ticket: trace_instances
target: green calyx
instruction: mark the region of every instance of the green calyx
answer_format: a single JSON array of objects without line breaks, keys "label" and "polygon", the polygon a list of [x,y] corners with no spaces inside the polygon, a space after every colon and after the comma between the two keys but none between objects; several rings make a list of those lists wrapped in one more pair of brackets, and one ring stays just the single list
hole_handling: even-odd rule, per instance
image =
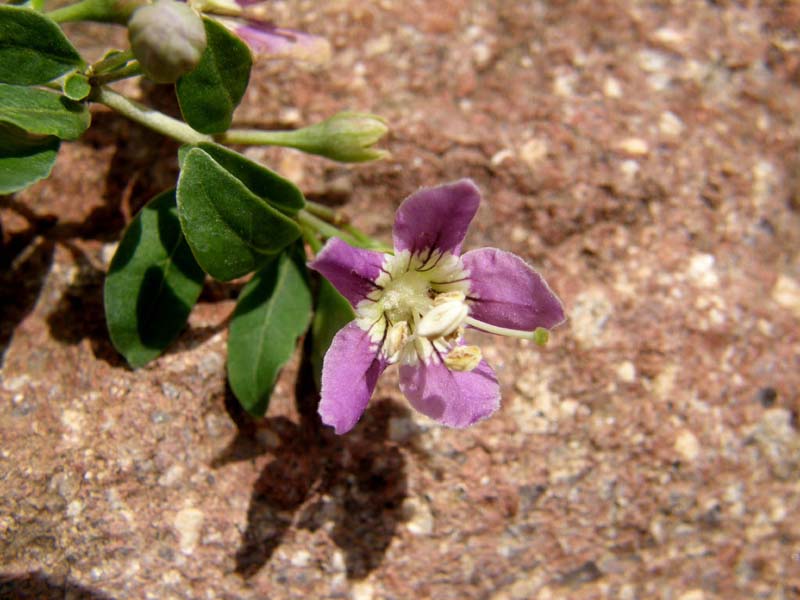
[{"label": "green calyx", "polygon": [[293,132],[297,138],[296,147],[307,152],[320,155],[342,162],[364,162],[387,157],[389,152],[372,147],[389,131],[385,120],[378,116],[366,113],[342,112],[320,123]]}]

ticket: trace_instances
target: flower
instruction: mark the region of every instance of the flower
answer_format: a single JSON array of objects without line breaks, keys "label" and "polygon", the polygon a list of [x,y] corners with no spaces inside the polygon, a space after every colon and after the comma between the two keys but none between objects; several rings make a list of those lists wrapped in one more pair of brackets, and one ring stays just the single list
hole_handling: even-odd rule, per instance
[{"label": "flower", "polygon": [[219,18],[220,22],[231,30],[247,44],[256,57],[287,58],[315,65],[325,65],[330,61],[331,53],[330,43],[324,38],[303,32],[281,27],[252,18],[241,19],[237,22],[231,19]]},{"label": "flower", "polygon": [[261,18],[258,10],[252,10],[251,6],[260,4],[260,0],[188,0],[189,4],[201,13],[216,15],[216,20],[231,31],[246,43],[256,58],[266,57],[273,58],[288,58],[316,65],[325,65],[330,61],[331,49],[329,42],[324,38],[303,32],[278,26]]},{"label": "flower", "polygon": [[565,320],[562,305],[541,276],[518,256],[491,247],[460,254],[461,245],[480,202],[480,192],[471,180],[462,180],[446,185],[422,190],[406,199],[397,210],[393,231],[394,254],[356,248],[337,238],[330,239],[309,266],[326,277],[355,308],[356,318],[336,334],[324,358],[319,412],[323,421],[341,435],[354,427],[366,408],[380,374],[389,364],[400,364],[400,388],[411,404],[419,411],[445,425],[461,429],[489,416],[500,406],[499,384],[492,368],[486,363],[478,346],[464,344],[464,328],[536,340],[543,339],[542,328],[549,329]]}]

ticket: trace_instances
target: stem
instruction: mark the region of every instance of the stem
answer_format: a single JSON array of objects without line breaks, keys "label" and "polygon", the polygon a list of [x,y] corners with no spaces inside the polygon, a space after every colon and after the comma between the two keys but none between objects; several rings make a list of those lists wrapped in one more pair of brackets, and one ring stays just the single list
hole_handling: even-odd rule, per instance
[{"label": "stem", "polygon": [[349,234],[315,216],[306,210],[301,210],[296,214],[297,220],[300,224],[312,229],[326,238],[337,237],[343,240],[352,246],[361,247],[365,246]]},{"label": "stem", "polygon": [[47,16],[57,23],[87,20],[91,19],[96,13],[95,3],[90,0],[84,0],[74,4],[68,5],[46,13]]},{"label": "stem", "polygon": [[92,77],[91,81],[93,85],[103,85],[142,74],[142,70],[140,64],[137,62],[133,62],[119,69]]},{"label": "stem", "polygon": [[314,201],[306,200],[306,208],[308,212],[336,226],[346,223],[346,219],[337,211],[329,207]]},{"label": "stem", "polygon": [[249,145],[264,145],[285,146],[294,147],[297,142],[297,137],[294,131],[266,131],[251,129],[231,129],[217,136],[217,141],[228,144]]},{"label": "stem", "polygon": [[146,106],[142,105],[104,87],[96,87],[90,96],[91,100],[105,105],[126,117],[153,130],[186,144],[196,144],[202,142],[213,142],[212,137],[198,132],[183,122],[163,114]]},{"label": "stem", "polygon": [[357,228],[349,223],[348,219],[340,212],[319,203],[307,200],[306,203],[306,208],[309,213],[322,219],[346,232],[359,241],[362,247],[380,249],[384,251],[389,251],[385,246]]},{"label": "stem", "polygon": [[310,227],[306,225],[301,223],[300,226],[302,233],[303,237],[315,254],[318,254],[322,247],[322,244],[318,238],[315,231]]},{"label": "stem", "polygon": [[145,4],[147,0],[80,0],[80,1],[46,13],[46,15],[58,23],[80,21],[93,21],[125,25],[132,12],[139,6]]},{"label": "stem", "polygon": [[349,224],[345,224],[342,228],[360,242],[365,248],[378,250],[387,253],[393,253],[393,249],[387,247],[380,242],[372,238],[357,228]]}]

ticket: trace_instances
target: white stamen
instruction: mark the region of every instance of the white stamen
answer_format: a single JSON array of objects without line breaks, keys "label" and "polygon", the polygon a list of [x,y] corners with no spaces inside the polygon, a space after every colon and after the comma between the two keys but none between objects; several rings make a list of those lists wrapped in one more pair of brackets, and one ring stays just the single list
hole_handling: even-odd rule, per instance
[{"label": "white stamen", "polygon": [[436,338],[445,336],[457,330],[467,316],[468,312],[468,307],[463,301],[457,300],[449,300],[435,306],[423,316],[416,328],[415,332],[420,336],[431,338]]},{"label": "white stamen", "polygon": [[450,351],[444,358],[445,365],[451,370],[456,371],[471,371],[475,369],[482,359],[482,354],[480,348],[476,346],[457,346]]},{"label": "white stamen", "polygon": [[384,346],[384,352],[389,362],[395,362],[398,360],[400,351],[404,348],[409,336],[409,327],[407,321],[401,321],[392,325],[386,335]]},{"label": "white stamen", "polygon": [[460,291],[449,291],[440,293],[435,297],[433,301],[433,305],[436,306],[443,304],[450,301],[465,302],[465,294]]}]

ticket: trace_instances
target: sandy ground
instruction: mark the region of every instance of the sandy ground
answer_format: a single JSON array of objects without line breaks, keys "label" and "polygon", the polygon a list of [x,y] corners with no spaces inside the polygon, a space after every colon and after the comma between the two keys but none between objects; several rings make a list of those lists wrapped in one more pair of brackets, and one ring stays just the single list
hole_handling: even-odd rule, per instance
[{"label": "sandy ground", "polygon": [[[297,357],[282,375],[266,419],[254,422],[237,410],[225,383],[226,324],[240,285],[208,285],[187,329],[162,357],[137,373],[128,369],[107,340],[102,311],[102,278],[122,226],[150,196],[175,182],[177,146],[101,109],[83,140],[63,147],[52,177],[13,197],[0,198],[2,253],[0,333],[0,598],[242,598],[462,599],[597,598],[685,600],[800,597],[800,251],[799,193],[800,8],[793,2],[674,1],[472,2],[467,0],[269,2],[264,11],[275,21],[328,37],[335,51],[330,67],[322,70],[284,62],[259,62],[237,123],[296,127],[345,109],[370,110],[389,119],[391,160],[352,168],[283,150],[250,150],[248,155],[295,179],[309,196],[338,207],[369,232],[388,241],[394,208],[416,188],[471,176],[483,190],[484,201],[465,247],[496,246],[521,254],[544,274],[565,303],[569,319],[544,350],[509,339],[479,339],[502,382],[503,406],[495,417],[463,432],[445,429],[408,409],[392,370],[382,379],[369,410],[355,431],[341,438],[320,427],[306,369]],[[168,88],[126,86],[127,92],[174,112]],[[70,28],[91,54],[108,42],[105,28]]]}]

